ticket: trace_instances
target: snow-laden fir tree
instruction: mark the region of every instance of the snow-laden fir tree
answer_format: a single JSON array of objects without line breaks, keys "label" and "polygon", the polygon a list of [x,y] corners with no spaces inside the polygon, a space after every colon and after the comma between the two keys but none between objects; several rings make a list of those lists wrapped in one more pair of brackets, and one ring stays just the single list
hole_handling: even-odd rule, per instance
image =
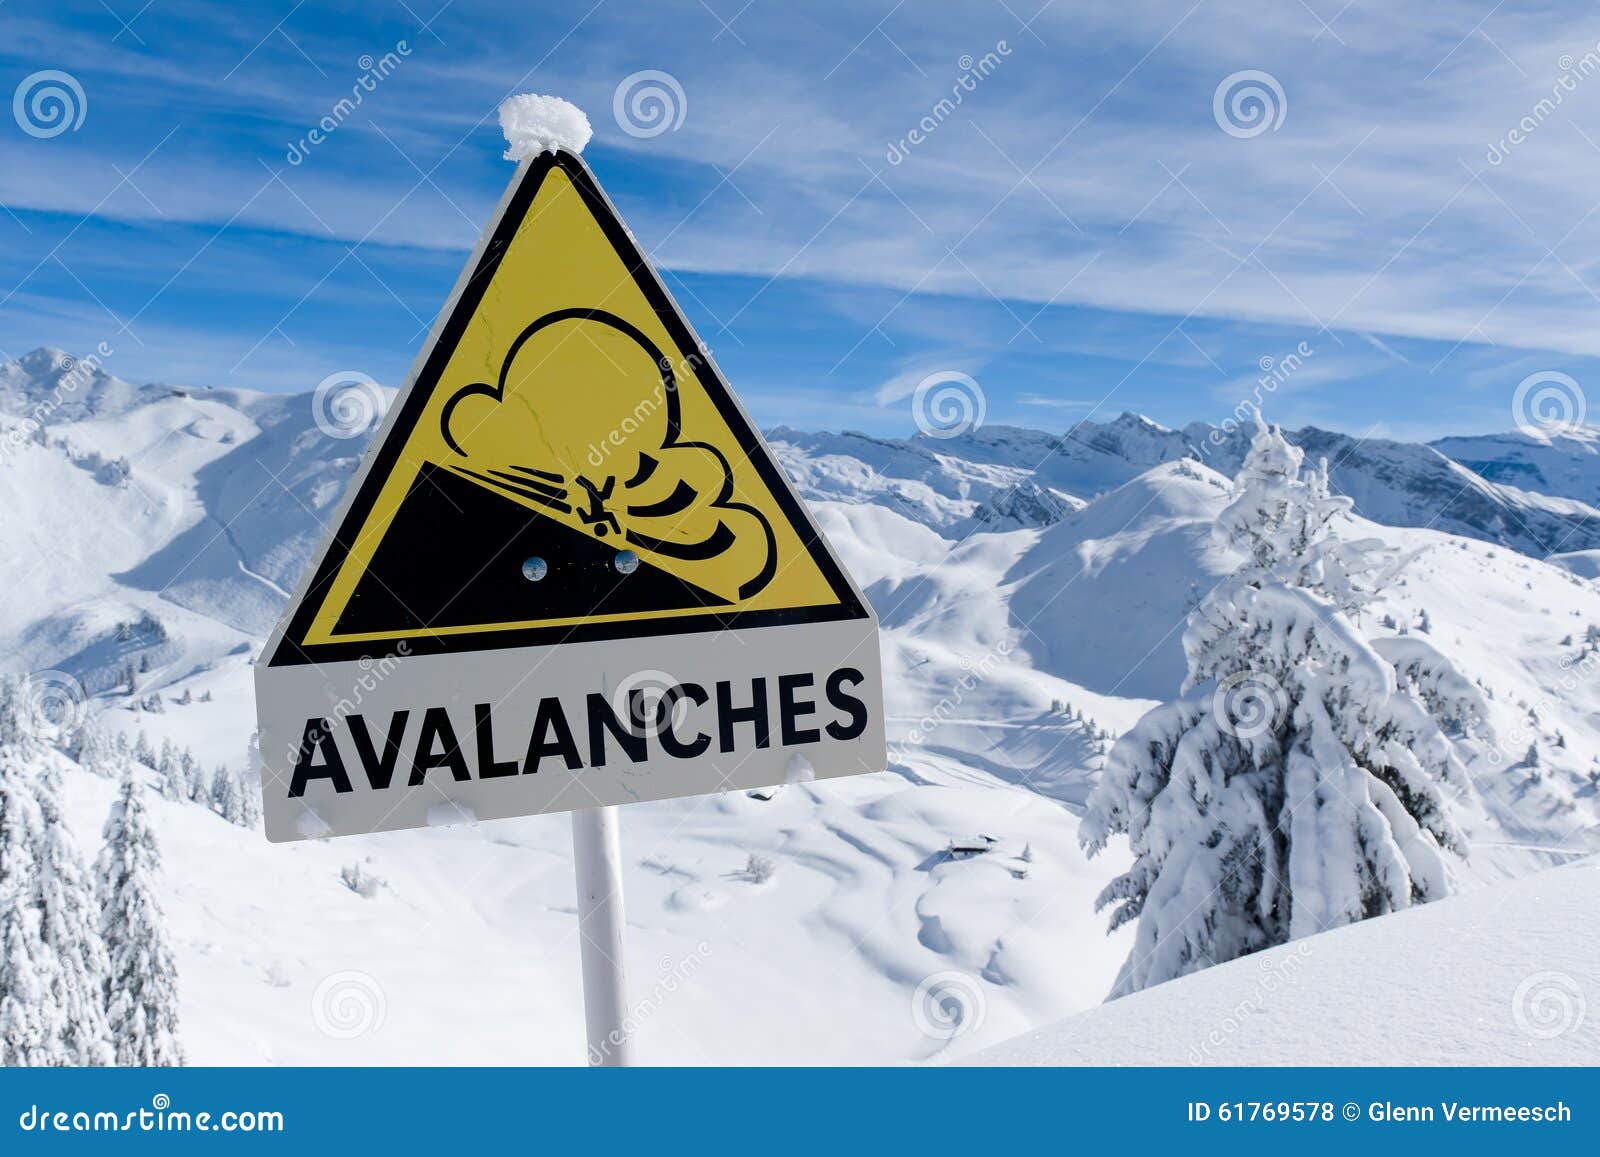
[{"label": "snow-laden fir tree", "polygon": [[59,772],[53,767],[45,767],[37,782],[37,797],[43,828],[39,873],[42,937],[52,952],[55,963],[50,976],[49,997],[64,1018],[63,1043],[67,1064],[82,1066],[110,1064],[112,1058],[105,1009],[105,986],[109,964],[99,928],[99,910],[92,879],[61,815]]},{"label": "snow-laden fir tree", "polygon": [[226,765],[218,764],[213,773],[209,795],[210,806],[218,815],[232,823],[237,823],[238,800],[235,781]]},{"label": "snow-laden fir tree", "polygon": [[248,741],[245,762],[238,780],[242,803],[242,827],[260,827],[263,818],[262,781],[262,763],[259,745],[260,737],[259,731],[254,731]]},{"label": "snow-laden fir tree", "polygon": [[209,794],[210,805],[217,814],[231,823],[245,828],[254,827],[259,817],[259,806],[253,806],[257,798],[254,793],[253,785],[246,782],[238,772],[220,763],[214,773]]},{"label": "snow-laden fir tree", "polygon": [[156,765],[160,792],[164,799],[176,801],[188,798],[187,786],[176,747],[170,739],[163,739]]},{"label": "snow-laden fir tree", "polygon": [[138,784],[131,771],[124,778],[104,828],[105,843],[97,865],[101,904],[101,930],[109,958],[107,1008],[117,1064],[135,1066],[175,1066],[184,1063],[178,1032],[177,973],[154,887],[160,859]]},{"label": "snow-laden fir tree", "polygon": [[119,774],[127,753],[125,738],[120,751],[116,740],[93,722],[87,722],[79,727],[75,735],[76,743],[74,758],[85,770],[103,778],[114,778]]},{"label": "snow-laden fir tree", "polygon": [[1111,928],[1137,920],[1137,938],[1112,994],[1120,995],[1299,937],[1440,897],[1454,887],[1447,852],[1464,852],[1464,840],[1450,813],[1451,792],[1471,790],[1454,741],[1483,724],[1484,705],[1474,686],[1417,636],[1370,642],[1352,620],[1402,561],[1375,540],[1346,541],[1338,532],[1351,503],[1330,493],[1325,465],[1301,472],[1303,454],[1257,416],[1258,430],[1215,533],[1244,557],[1244,564],[1191,611],[1183,639],[1189,673],[1179,699],[1154,709],[1116,743],[1089,803],[1082,840],[1093,855],[1116,833],[1128,836],[1135,861],[1101,893],[1098,905],[1112,907]]},{"label": "snow-laden fir tree", "polygon": [[35,764],[42,749],[34,737],[27,687],[12,679],[0,680],[0,1064],[8,1066],[37,1066],[66,1064],[63,1015],[51,998],[55,960],[44,936],[39,887],[43,822],[34,788]]},{"label": "snow-laden fir tree", "polygon": [[180,778],[182,783],[183,798],[193,802],[206,802],[209,797],[209,784],[200,765],[189,748],[184,748],[179,759]]},{"label": "snow-laden fir tree", "polygon": [[104,1005],[105,957],[98,928],[98,908],[88,872],[62,816],[57,755],[46,742],[60,733],[44,715],[27,679],[0,681],[0,946],[0,1059],[9,1065],[98,1065],[110,1060]]}]

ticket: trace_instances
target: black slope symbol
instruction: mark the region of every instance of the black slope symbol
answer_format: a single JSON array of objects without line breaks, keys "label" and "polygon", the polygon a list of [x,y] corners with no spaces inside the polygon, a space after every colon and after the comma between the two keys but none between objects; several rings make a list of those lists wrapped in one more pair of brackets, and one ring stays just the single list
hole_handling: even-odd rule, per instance
[{"label": "black slope symbol", "polygon": [[[419,473],[336,625],[337,634],[395,634],[456,628],[491,628],[496,624],[726,606],[724,600],[642,560],[626,575],[616,569],[616,549],[441,466],[428,464]],[[522,562],[535,556],[546,560],[548,572],[534,583],[523,576]]]}]

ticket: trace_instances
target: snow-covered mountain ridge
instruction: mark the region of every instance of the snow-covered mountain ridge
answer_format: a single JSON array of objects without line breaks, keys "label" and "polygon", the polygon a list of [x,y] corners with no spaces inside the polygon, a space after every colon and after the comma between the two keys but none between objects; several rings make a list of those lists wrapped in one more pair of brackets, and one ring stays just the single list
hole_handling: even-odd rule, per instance
[{"label": "snow-covered mountain ridge", "polygon": [[[854,433],[803,433],[779,427],[768,435],[808,497],[876,501],[936,528],[952,528],[995,492],[1025,477],[1068,501],[1086,501],[1159,464],[1191,457],[1231,477],[1249,447],[1249,431],[1197,423],[1173,431],[1132,413],[1104,422],[1084,421],[1061,436],[994,425],[949,438],[880,439]],[[1600,547],[1600,480],[1600,464],[1586,435],[1535,443],[1522,434],[1495,439],[1448,439],[1428,445],[1363,438],[1308,427],[1285,433],[1312,461],[1327,458],[1334,490],[1354,499],[1358,513],[1389,525],[1431,528],[1500,544],[1536,557]],[[1537,448],[1542,471],[1522,466]],[[1443,447],[1460,448],[1468,460],[1451,457]]]},{"label": "snow-covered mountain ridge", "polygon": [[[640,1043],[646,1060],[893,1060],[957,1054],[1099,1003],[1129,947],[1091,908],[1094,894],[1127,865],[1116,849],[1087,862],[1077,847],[1079,816],[1107,742],[1178,688],[1184,615],[1235,564],[1211,536],[1235,462],[1195,427],[1181,433],[1128,417],[1063,435],[990,426],[946,441],[772,431],[773,446],[881,616],[893,766],[885,774],[785,789],[770,800],[727,795],[629,807],[624,822],[631,947],[642,998],[664,963],[694,959],[694,979],[654,1010]],[[0,659],[10,672],[63,672],[90,693],[85,707],[108,727],[192,748],[204,766],[242,762],[254,721],[249,667],[367,442],[318,418],[311,397],[129,384],[95,371],[58,403],[64,356],[44,350],[0,369]],[[193,805],[151,801],[168,859],[172,916],[194,1061],[577,1060],[582,1054],[567,826],[562,816],[277,848]],[[1342,487],[1370,517],[1356,529],[1416,555],[1364,627],[1384,638],[1421,630],[1485,691],[1493,737],[1474,748],[1475,797],[1461,803],[1474,850],[1462,873],[1469,889],[1566,860],[1596,845],[1600,697],[1587,678],[1600,586],[1540,560],[1548,549],[1593,549],[1582,502],[1505,488],[1430,448],[1316,433]],[[372,980],[385,998],[388,1025],[350,1039],[326,1035],[308,1010],[327,978],[354,971]],[[912,1003],[927,979],[950,974],[983,1004],[984,1016],[951,1038],[931,1033]],[[68,815],[89,847],[110,795],[104,780],[68,777]],[[354,893],[339,876],[352,863],[385,881],[372,897]],[[472,969],[483,989],[446,999],[435,980]],[[985,854],[953,855],[949,846],[984,834],[998,841]],[[1480,505],[1449,505],[1436,487],[1456,484]],[[776,866],[763,882],[746,869],[753,854]],[[1526,529],[1535,513],[1552,542],[1539,545]],[[1459,525],[1428,521],[1443,508],[1459,513]]]}]

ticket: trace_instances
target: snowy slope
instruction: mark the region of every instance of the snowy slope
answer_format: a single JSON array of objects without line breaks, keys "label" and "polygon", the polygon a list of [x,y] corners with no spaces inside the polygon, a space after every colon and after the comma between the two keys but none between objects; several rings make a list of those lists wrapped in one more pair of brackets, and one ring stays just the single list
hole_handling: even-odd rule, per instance
[{"label": "snowy slope", "polygon": [[[981,1046],[1100,1003],[1130,945],[1127,932],[1108,938],[1092,898],[1127,862],[1120,846],[1089,862],[1078,849],[1078,815],[1109,739],[1177,688],[1187,606],[1232,565],[1209,536],[1227,481],[1209,465],[1183,461],[1182,436],[1135,418],[1064,436],[994,427],[950,441],[775,432],[775,448],[882,618],[891,768],[881,775],[784,789],[768,801],[739,794],[629,807],[623,821],[634,994],[649,1006],[641,1053],[655,1061],[908,1061]],[[250,663],[364,446],[318,429],[309,398],[129,385],[100,379],[0,456],[0,522],[13,549],[0,559],[0,662],[7,671],[64,671],[81,681],[105,726],[192,748],[203,765],[242,764],[253,723]],[[394,1061],[573,1062],[581,1059],[568,820],[560,816],[277,848],[195,806],[150,801],[164,850],[191,1058],[198,1063]],[[1596,846],[1600,694],[1585,638],[1600,621],[1600,586],[1501,546],[1438,531],[1361,525],[1417,556],[1367,626],[1378,635],[1422,629],[1488,691],[1496,736],[1475,749],[1476,798],[1460,801],[1475,849],[1462,874],[1471,889],[1568,861]],[[62,364],[48,352],[0,368],[0,427],[18,428]],[[917,993],[938,978],[982,999],[984,1023],[952,1043],[929,1027]],[[384,1021],[357,1033],[327,1032],[327,999],[351,973],[357,989],[381,993]],[[84,846],[93,846],[111,785],[79,772],[66,782],[71,820]],[[345,888],[339,869],[357,863],[386,882],[370,899]],[[1374,488],[1369,504],[1407,490],[1415,476],[1400,469],[1393,491]],[[1448,462],[1431,449],[1408,447],[1399,462]],[[997,842],[976,856],[948,851],[981,835]],[[138,668],[136,697],[115,687],[127,666]],[[765,883],[747,871],[752,854],[773,864]]]},{"label": "snowy slope", "polygon": [[1588,861],[1499,887],[1314,936],[1134,994],[974,1055],[962,1056],[959,1063],[1003,1065],[1593,1065],[1600,1062],[1600,1023],[1591,1001],[1600,988],[1600,863]]},{"label": "snowy slope", "polygon": [[[985,991],[993,1041],[1099,1002],[1128,946],[1126,936],[1108,940],[1090,906],[1105,874],[1076,854],[1071,814],[1032,793],[931,770],[926,783],[887,773],[816,787],[795,784],[765,803],[738,793],[629,807],[623,818],[631,980],[645,1063],[864,1063],[928,1058],[945,1043],[924,1034],[910,1013],[910,994],[925,977],[955,970]],[[490,1064],[583,1063],[583,1038],[568,818],[556,816],[279,846],[195,807],[150,796],[165,861],[164,904],[177,953],[187,1050],[193,1064],[415,1063]],[[113,794],[113,783],[80,772],[66,777],[67,813],[81,847],[92,848]],[[997,833],[1003,844],[988,854],[963,861],[946,855],[949,842],[977,831]],[[340,868],[357,864],[384,883],[365,899],[340,882]],[[777,869],[760,884],[744,873],[751,853],[769,857]],[[1069,968],[1060,967],[1061,945],[1074,945]],[[364,1030],[340,1036],[345,1015]]]},{"label": "snowy slope", "polygon": [[1548,561],[1580,577],[1592,580],[1600,578],[1600,550],[1566,552],[1550,556]]},{"label": "snowy slope", "polygon": [[1571,425],[1547,432],[1534,427],[1498,435],[1448,438],[1431,443],[1432,447],[1489,480],[1548,495],[1575,499],[1591,505],[1600,505],[1600,427]]}]

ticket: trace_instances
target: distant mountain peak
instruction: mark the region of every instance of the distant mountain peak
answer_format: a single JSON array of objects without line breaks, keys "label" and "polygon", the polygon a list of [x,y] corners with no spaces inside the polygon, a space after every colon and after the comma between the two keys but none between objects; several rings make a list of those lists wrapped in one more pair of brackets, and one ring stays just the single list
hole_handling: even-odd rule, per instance
[{"label": "distant mountain peak", "polygon": [[1171,434],[1172,430],[1139,413],[1131,411],[1124,411],[1107,426],[1125,428],[1129,427],[1161,434]]},{"label": "distant mountain peak", "polygon": [[77,360],[65,351],[55,347],[41,346],[17,359],[17,364],[33,373],[48,372],[71,367]]},{"label": "distant mountain peak", "polygon": [[14,367],[34,383],[53,386],[69,374],[84,378],[84,384],[98,379],[111,377],[101,368],[98,358],[85,360],[57,347],[41,346],[0,368]]}]

